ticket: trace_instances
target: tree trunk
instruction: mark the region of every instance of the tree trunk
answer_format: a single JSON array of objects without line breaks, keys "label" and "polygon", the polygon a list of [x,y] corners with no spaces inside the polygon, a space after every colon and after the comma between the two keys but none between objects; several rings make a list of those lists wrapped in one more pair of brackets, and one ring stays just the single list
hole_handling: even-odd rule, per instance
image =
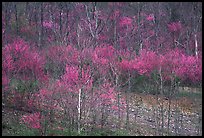
[{"label": "tree trunk", "polygon": [[171,82],[170,91],[168,93],[168,112],[167,125],[167,135],[169,136],[170,132],[169,128],[170,130],[170,126],[171,112],[171,93],[175,93],[172,91],[174,91],[173,86],[173,81],[174,81],[172,78]]},{"label": "tree trunk", "polygon": [[198,47],[197,36],[198,35],[194,34],[195,40],[195,55],[198,60]]},{"label": "tree trunk", "polygon": [[69,16],[69,10],[67,2],[66,4],[65,2],[66,6],[65,4],[66,8],[66,18],[67,16],[66,20],[66,24],[65,22],[66,26],[65,31],[66,29],[65,33],[65,37],[66,41],[65,44],[68,45],[68,40],[69,42],[68,38],[69,32],[69,26],[68,28],[69,24],[69,18],[68,20]]},{"label": "tree trunk", "polygon": [[131,79],[130,81],[131,77],[130,73],[129,71],[128,84],[128,91],[126,93],[126,106],[127,104],[126,111],[126,129],[129,130],[129,94],[131,90]]},{"label": "tree trunk", "polygon": [[[178,97],[175,97],[176,103],[175,111],[174,120],[175,120],[174,123],[174,132],[176,136],[179,135],[179,115],[180,111],[179,113],[178,101]],[[175,94],[178,94],[179,92],[177,88],[178,87],[176,83],[176,87],[175,85],[176,88],[175,89]]]},{"label": "tree trunk", "polygon": [[16,26],[16,34],[19,35],[19,29],[18,16],[17,8],[17,4],[15,2],[14,6],[15,10],[15,14]]},{"label": "tree trunk", "polygon": [[78,103],[78,124],[77,122],[78,126],[78,132],[80,135],[80,131],[81,127],[80,125],[81,121],[80,123],[81,117],[81,95],[82,91],[83,90],[79,89]]},{"label": "tree trunk", "polygon": [[60,1],[59,7],[60,5],[60,15],[59,16],[60,20],[59,18],[60,29],[59,27],[60,31],[60,35],[62,38],[62,14],[63,8],[62,10],[63,7],[61,6],[63,6],[61,2]]},{"label": "tree trunk", "polygon": [[160,77],[160,87],[161,101],[161,116],[162,120],[161,133],[163,136],[164,126],[164,109],[162,108],[164,108],[163,104],[164,100],[162,99],[164,95],[163,92],[163,82],[162,71],[161,73],[162,69],[161,66],[159,71]]},{"label": "tree trunk", "polygon": [[44,34],[43,29],[44,31],[43,26],[43,1],[40,6],[41,9],[40,14],[41,20],[40,18],[41,22],[40,35],[40,46],[42,49],[43,43],[43,39],[44,35],[43,32]]}]

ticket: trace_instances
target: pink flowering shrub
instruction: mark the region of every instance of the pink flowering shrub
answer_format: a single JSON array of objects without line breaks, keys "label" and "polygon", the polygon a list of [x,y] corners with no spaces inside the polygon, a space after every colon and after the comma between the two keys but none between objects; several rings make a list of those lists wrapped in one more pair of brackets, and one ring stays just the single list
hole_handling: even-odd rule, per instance
[{"label": "pink flowering shrub", "polygon": [[136,61],[134,60],[127,60],[123,59],[120,63],[120,68],[121,70],[127,72],[125,71],[129,71],[127,70],[131,71],[135,70],[135,65]]},{"label": "pink flowering shrub", "polygon": [[79,79],[79,68],[76,66],[74,66],[66,65],[66,73],[61,77],[62,81],[62,84],[63,82],[65,86],[70,87],[68,88],[72,91],[75,91],[76,89],[77,84]]},{"label": "pink flowering shrub", "polygon": [[113,13],[110,18],[114,20],[115,19],[117,19],[120,15],[120,11],[119,10],[115,10],[114,12],[113,10]]},{"label": "pink flowering shrub", "polygon": [[[113,86],[111,86],[111,84],[107,82],[105,82],[98,87],[100,88],[96,90],[96,94],[95,101],[96,101],[95,106],[99,107],[97,108],[102,108],[104,105],[106,108],[107,109],[117,111],[118,111],[118,98],[117,100],[118,96],[116,95],[120,92],[117,92]],[[126,106],[124,97],[121,97],[120,100],[120,107],[121,111],[125,109]]]},{"label": "pink flowering shrub", "polygon": [[66,70],[65,74],[61,77],[61,84],[62,84],[67,87],[70,92],[75,92],[75,93],[77,92],[78,94],[78,90],[82,88],[84,88],[86,90],[90,90],[92,87],[92,80],[93,82],[91,75],[91,71],[89,66],[84,66],[80,71],[80,68],[76,66],[74,66],[66,65]]},{"label": "pink flowering shrub", "polygon": [[47,63],[46,64],[46,69],[49,74],[53,77],[56,78],[60,78],[63,74],[65,70],[66,64],[74,65],[78,65],[79,63],[79,59],[78,61],[79,56],[79,52],[74,48],[72,46],[68,45],[67,47],[63,46],[52,46],[47,49],[49,50],[44,50],[46,51],[42,52],[46,54]]},{"label": "pink flowering shrub", "polygon": [[111,87],[109,83],[104,83],[101,87],[101,92],[99,96],[102,101],[101,102],[102,105],[111,105],[114,101],[116,92],[115,94],[114,92],[114,88]]},{"label": "pink flowering shrub", "polygon": [[18,78],[25,80],[32,79],[36,78],[35,77],[40,80],[44,80],[45,78],[45,76],[43,70],[45,62],[44,58],[38,54],[38,52],[34,50],[31,50],[27,43],[23,40],[22,39],[18,39],[11,44],[8,44],[3,50],[3,70],[9,74],[11,75],[11,74]]},{"label": "pink flowering shrub", "polygon": [[6,74],[2,73],[2,84],[3,86],[7,86],[8,85],[10,81],[7,75],[6,77]]},{"label": "pink flowering shrub", "polygon": [[[185,24],[178,22],[167,22],[174,17],[166,16],[170,13],[165,9],[165,5],[160,4],[157,13],[154,10],[155,5],[144,3],[123,3],[119,2],[103,3],[87,2],[89,3],[71,3],[67,4],[59,3],[43,3],[43,15],[35,8],[38,4],[33,6],[29,3],[23,4],[26,12],[28,9],[32,10],[25,14],[21,14],[22,9],[18,5],[16,10],[10,10],[15,4],[4,3],[2,17],[2,38],[3,42],[2,53],[2,95],[3,103],[36,113],[25,115],[21,119],[23,123],[30,128],[41,129],[42,120],[49,116],[51,118],[52,114],[62,114],[63,118],[53,118],[57,121],[64,121],[69,124],[73,125],[78,121],[81,126],[80,130],[91,123],[87,119],[92,119],[92,115],[96,115],[96,121],[101,117],[101,113],[107,115],[111,112],[112,113],[124,112],[127,106],[124,98],[121,92],[126,89],[130,92],[138,91],[136,87],[148,92],[152,87],[156,87],[155,81],[159,82],[163,81],[164,86],[173,79],[183,82],[196,83],[202,82],[202,53],[201,38],[202,34],[200,25],[195,24],[200,18],[192,18],[194,13],[188,17],[193,19],[193,22],[182,17]],[[42,47],[37,47],[31,43],[27,43],[22,37],[37,44],[42,43]],[[79,106],[81,111],[80,120],[77,119],[78,115]],[[134,11],[135,6],[144,7],[139,9]],[[49,126],[56,123],[48,120]],[[41,112],[46,113],[43,119]],[[188,5],[181,4],[180,7]],[[110,8],[108,11],[107,6]]]},{"label": "pink flowering shrub", "polygon": [[176,75],[179,77],[183,80],[187,80],[188,79],[192,81],[192,82],[196,82],[201,80],[202,78],[202,74],[201,76],[202,72],[201,74],[202,66],[201,61],[200,61],[194,56],[183,56],[185,55],[179,57],[181,58],[180,61],[180,65],[176,68],[173,69]]},{"label": "pink flowering shrub", "polygon": [[137,57],[136,58],[134,62],[135,62],[134,67],[135,71],[136,69],[140,75],[143,75],[144,74],[149,76],[151,72],[155,69],[157,69],[157,58],[158,58],[155,52],[151,51],[150,51],[143,49],[142,51],[141,49],[139,56]]},{"label": "pink flowering shrub", "polygon": [[57,96],[61,96],[59,91],[60,89],[59,87],[55,89],[54,90],[53,86],[58,86],[54,84],[51,85],[50,83],[47,88],[43,88],[38,91],[40,92],[35,93],[32,98],[33,99],[28,100],[28,105],[32,105],[36,109],[41,110],[48,111],[50,110],[55,111],[57,112],[60,107],[58,105],[59,101],[58,101],[53,97]]},{"label": "pink flowering shrub", "polygon": [[179,22],[173,22],[167,25],[169,30],[169,31],[174,32],[180,31],[182,27],[181,23]]},{"label": "pink flowering shrub", "polygon": [[45,52],[48,60],[54,60],[55,58],[55,62],[58,61],[59,62],[63,62],[64,59],[65,61],[64,56],[66,51],[66,47],[60,46],[52,46],[48,48]]},{"label": "pink flowering shrub", "polygon": [[201,67],[202,69],[201,61],[194,56],[189,56],[184,53],[185,52],[179,49],[172,49],[174,50],[170,50],[165,54],[161,56],[160,57],[159,62],[160,60],[160,66],[162,67],[162,71],[164,79],[169,80],[173,76],[175,76],[179,78],[183,81],[187,80],[191,80],[193,82],[200,81],[201,79]]},{"label": "pink flowering shrub", "polygon": [[44,21],[43,23],[43,27],[50,28],[52,28],[53,24],[52,22]]},{"label": "pink flowering shrub", "polygon": [[95,49],[92,55],[92,59],[93,65],[99,72],[101,74],[105,75],[107,72],[109,68],[109,63],[113,62],[116,57],[115,52],[115,48],[114,50],[113,46],[109,45],[105,45],[103,48],[102,46],[100,47],[95,48]]},{"label": "pink flowering shrub", "polygon": [[55,28],[56,30],[60,28],[59,27],[58,23],[55,23],[51,21],[44,21],[43,23],[43,27],[48,28],[46,29],[51,29]]},{"label": "pink flowering shrub", "polygon": [[9,79],[10,81],[9,76],[10,72],[11,73],[14,68],[13,63],[14,62],[11,55],[10,56],[9,51],[4,51],[3,49],[2,54],[2,85],[5,86],[9,84]]},{"label": "pink flowering shrub", "polygon": [[151,14],[147,16],[146,19],[146,20],[150,21],[154,21],[155,19],[154,14]]},{"label": "pink flowering shrub", "polygon": [[129,17],[123,17],[120,19],[120,23],[119,23],[121,27],[124,26],[133,24],[132,23],[132,19]]},{"label": "pink flowering shrub", "polygon": [[87,64],[92,63],[92,57],[94,50],[93,48],[86,48],[82,50],[79,55],[79,60],[80,58],[81,63]]},{"label": "pink flowering shrub", "polygon": [[110,59],[115,56],[114,55],[115,50],[113,46],[109,45],[106,45],[106,43],[103,47],[101,46],[102,47],[97,47],[95,50],[95,51],[99,58],[105,58]]},{"label": "pink flowering shrub", "polygon": [[[2,60],[3,60],[2,67],[2,79],[3,91],[2,95],[4,96],[4,100],[10,104],[12,104],[21,108],[26,107],[25,103],[26,103],[30,96],[30,94],[35,92],[39,88],[41,84],[46,84],[48,79],[48,77],[44,72],[44,68],[45,62],[44,57],[40,55],[38,51],[34,49],[34,47],[31,49],[28,44],[24,40],[20,39],[16,39],[13,43],[7,45],[3,48],[2,55],[3,55]],[[15,93],[11,92],[15,91]]]},{"label": "pink flowering shrub", "polygon": [[41,123],[40,125],[41,120],[41,116],[39,112],[36,112],[38,113],[34,113],[29,115],[24,115],[21,119],[22,121],[27,127],[36,129],[40,129],[41,127]]}]

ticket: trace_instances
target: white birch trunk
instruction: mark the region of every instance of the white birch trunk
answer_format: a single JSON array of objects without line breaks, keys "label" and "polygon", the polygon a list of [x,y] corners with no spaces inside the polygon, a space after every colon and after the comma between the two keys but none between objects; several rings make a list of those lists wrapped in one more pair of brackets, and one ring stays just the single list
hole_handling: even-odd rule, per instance
[{"label": "white birch trunk", "polygon": [[195,53],[197,60],[198,58],[198,48],[197,35],[195,33],[194,37],[195,35]]},{"label": "white birch trunk", "polygon": [[[162,126],[161,130],[162,128],[161,133],[163,136],[164,124],[164,117],[163,104],[163,100],[161,97],[161,117],[162,121],[161,119],[162,123],[161,121],[162,125],[161,128]],[[163,83],[162,70],[161,65],[159,70],[160,78],[160,82],[161,80],[160,85],[160,93],[163,97]]]},{"label": "white birch trunk", "polygon": [[80,125],[81,111],[81,89],[79,89],[78,103],[78,132],[80,135],[80,128],[81,130]]}]

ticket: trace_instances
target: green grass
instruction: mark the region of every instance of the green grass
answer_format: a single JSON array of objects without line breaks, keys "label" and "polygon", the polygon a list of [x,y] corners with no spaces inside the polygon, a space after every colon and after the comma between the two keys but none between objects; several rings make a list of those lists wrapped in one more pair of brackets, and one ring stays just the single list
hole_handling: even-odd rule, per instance
[{"label": "green grass", "polygon": [[12,124],[11,129],[7,130],[4,130],[4,134],[2,131],[2,136],[35,136],[39,135],[39,131],[35,129],[32,129],[28,128],[24,125],[18,124],[20,125],[13,125]]},{"label": "green grass", "polygon": [[119,131],[115,131],[112,136],[129,136],[129,133],[125,130],[117,130]]},{"label": "green grass", "polygon": [[193,92],[180,91],[180,92],[176,94],[176,97],[184,97],[194,99],[202,99],[202,92],[197,93]]},{"label": "green grass", "polygon": [[[80,134],[76,131],[78,130],[73,130],[67,129],[65,128],[64,130],[48,129],[47,130],[45,135],[48,136],[127,136],[128,134],[128,132],[124,130],[111,131],[110,129],[104,128],[105,129],[96,128],[89,132],[81,131]],[[35,129],[33,129],[29,128],[22,124],[15,124],[17,125],[12,125],[10,129],[6,130],[5,129],[2,133],[2,136],[40,136],[40,134],[39,130]]]}]

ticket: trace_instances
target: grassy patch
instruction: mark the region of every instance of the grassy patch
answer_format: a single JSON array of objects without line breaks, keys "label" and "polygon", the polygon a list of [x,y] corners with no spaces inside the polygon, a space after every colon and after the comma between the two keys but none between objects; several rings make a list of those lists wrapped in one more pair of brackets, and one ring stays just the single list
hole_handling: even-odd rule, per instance
[{"label": "grassy patch", "polygon": [[[91,131],[87,132],[83,131],[80,132],[80,134],[76,131],[78,130],[72,130],[64,128],[63,130],[51,129],[47,129],[46,134],[44,135],[49,136],[127,136],[128,134],[129,133],[124,130],[111,131],[111,130],[106,128],[102,129],[100,128],[96,128]],[[35,129],[33,129],[29,128],[22,124],[15,124],[17,125],[12,125],[10,129],[6,130],[3,131],[2,135],[5,136],[40,136],[40,134],[39,130]]]},{"label": "grassy patch", "polygon": [[197,93],[193,92],[180,91],[180,92],[176,94],[176,97],[184,97],[194,99],[202,99],[202,92]]},{"label": "grassy patch", "polygon": [[4,131],[4,133],[2,133],[2,136],[35,136],[39,135],[39,131],[35,129],[31,129],[22,124],[17,124],[19,125],[13,125],[12,124],[11,129]]}]

